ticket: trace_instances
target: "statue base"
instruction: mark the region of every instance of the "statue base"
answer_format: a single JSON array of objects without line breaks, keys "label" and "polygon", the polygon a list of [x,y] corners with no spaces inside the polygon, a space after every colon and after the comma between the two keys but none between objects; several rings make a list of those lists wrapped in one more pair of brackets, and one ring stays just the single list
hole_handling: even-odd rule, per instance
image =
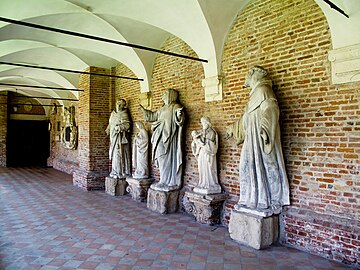
[{"label": "statue base", "polygon": [[137,201],[142,202],[146,201],[149,187],[154,182],[154,178],[134,178],[130,177],[132,178],[127,178],[126,181],[128,184],[126,191],[131,194],[133,200]]},{"label": "statue base", "polygon": [[197,193],[193,191],[186,191],[184,197],[184,207],[186,212],[194,215],[197,222],[210,225],[220,224],[220,216],[222,205],[226,198],[226,194],[222,193],[214,194],[210,194],[206,195]]},{"label": "statue base", "polygon": [[255,249],[263,249],[273,244],[277,241],[279,233],[279,220],[278,215],[268,216],[270,217],[265,217],[251,213],[249,213],[247,209],[245,211],[241,211],[241,207],[236,210],[232,210],[229,226],[230,237],[234,240],[240,243],[251,247]]},{"label": "statue base", "polygon": [[151,186],[148,191],[147,202],[147,208],[154,211],[158,212],[161,214],[167,214],[177,212],[178,208],[178,204],[179,192],[181,190],[166,191],[154,190]]},{"label": "statue base", "polygon": [[204,188],[196,187],[192,190],[196,193],[207,195],[210,194],[220,194],[221,192],[221,186],[219,185],[215,185],[208,188]]},{"label": "statue base", "polygon": [[126,194],[126,187],[127,185],[126,178],[116,179],[108,176],[108,177],[105,178],[105,192],[110,195],[115,196],[121,196]]},{"label": "statue base", "polygon": [[263,217],[267,217],[280,214],[282,210],[282,207],[280,206],[275,209],[251,209],[241,205],[237,204],[233,208],[239,212],[252,214],[254,215]]}]

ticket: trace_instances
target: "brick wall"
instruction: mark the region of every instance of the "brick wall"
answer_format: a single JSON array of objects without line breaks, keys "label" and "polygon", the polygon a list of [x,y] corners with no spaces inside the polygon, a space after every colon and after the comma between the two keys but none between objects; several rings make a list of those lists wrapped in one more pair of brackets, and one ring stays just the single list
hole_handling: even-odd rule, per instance
[{"label": "brick wall", "polygon": [[359,220],[339,217],[334,215],[322,214],[309,210],[304,210],[299,208],[289,207],[284,215],[281,215],[281,224],[280,228],[281,238],[281,244],[290,245],[302,250],[330,259],[338,261],[355,266],[359,266],[360,229],[360,224]]},{"label": "brick wall", "polygon": [[7,104],[7,96],[0,96],[0,166],[6,166],[6,145],[7,127],[7,107],[6,102]]},{"label": "brick wall", "polygon": [[[74,185],[87,190],[104,189],[105,183],[105,178],[109,173],[108,149],[109,145],[108,139],[105,132],[110,114],[109,100],[111,89],[111,80],[107,77],[92,75],[80,75],[79,84],[79,88],[86,91],[80,92],[79,105],[78,128],[79,126],[78,153],[79,169],[74,174],[73,179]],[[91,67],[87,70],[94,73],[100,73],[109,74],[108,70],[101,68]]]}]

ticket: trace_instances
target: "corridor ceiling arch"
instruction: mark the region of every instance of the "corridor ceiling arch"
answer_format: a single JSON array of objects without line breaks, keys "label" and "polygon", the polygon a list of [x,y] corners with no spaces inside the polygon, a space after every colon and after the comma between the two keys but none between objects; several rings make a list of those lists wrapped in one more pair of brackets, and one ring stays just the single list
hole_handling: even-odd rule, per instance
[{"label": "corridor ceiling arch", "polygon": [[[206,59],[209,63],[202,63],[206,79],[220,75],[223,46],[230,28],[235,18],[246,6],[251,0],[101,0],[58,0],[54,1],[42,0],[0,0],[0,17],[33,23],[67,30],[148,47],[160,50],[163,43],[168,37],[175,36],[187,43],[201,59]],[[8,23],[0,22],[0,61],[16,62],[60,68],[67,68],[77,70],[83,70],[89,66],[109,68],[121,63],[129,68],[137,78],[145,80],[140,82],[141,92],[150,91],[150,81],[155,60],[157,53],[41,30]],[[322,0],[313,0],[321,7],[329,22],[334,47],[340,47],[360,43],[359,29],[355,27],[360,24],[360,2],[356,0],[332,0],[332,2],[342,8],[349,15],[349,19],[333,10]],[[41,85],[69,88],[76,88],[78,84],[78,75],[58,72],[29,70],[24,68],[0,65],[0,81],[5,82],[22,83],[24,77],[37,81],[42,78]],[[352,31],[342,31],[344,24]],[[0,91],[7,89],[0,86]],[[72,94],[77,97],[77,92]]]}]

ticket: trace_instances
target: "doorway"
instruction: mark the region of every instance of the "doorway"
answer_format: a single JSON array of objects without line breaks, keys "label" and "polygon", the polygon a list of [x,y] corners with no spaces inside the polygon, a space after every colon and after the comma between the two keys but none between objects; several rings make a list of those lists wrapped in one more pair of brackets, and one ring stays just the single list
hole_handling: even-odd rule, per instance
[{"label": "doorway", "polygon": [[7,143],[7,166],[47,166],[47,159],[50,153],[50,134],[48,130],[49,121],[18,120],[9,120],[8,124]]}]

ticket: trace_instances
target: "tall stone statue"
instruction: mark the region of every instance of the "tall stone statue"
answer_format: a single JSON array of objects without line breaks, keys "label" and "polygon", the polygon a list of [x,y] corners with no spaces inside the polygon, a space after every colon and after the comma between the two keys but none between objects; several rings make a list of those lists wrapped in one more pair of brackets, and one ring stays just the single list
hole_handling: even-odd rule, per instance
[{"label": "tall stone statue", "polygon": [[229,127],[227,137],[234,136],[238,144],[243,143],[240,160],[240,199],[234,209],[247,208],[254,209],[267,215],[277,214],[281,212],[282,206],[290,204],[289,199],[289,186],[283,158],[280,136],[279,119],[279,107],[274,93],[272,89],[272,83],[268,76],[267,72],[263,67],[255,66],[249,71],[245,81],[245,87],[251,87],[249,100],[242,118]]},{"label": "tall stone statue", "polygon": [[110,177],[117,179],[123,178],[127,175],[131,175],[131,171],[130,167],[131,165],[130,152],[130,125],[131,127],[130,117],[128,111],[126,107],[126,101],[123,99],[121,99],[116,102],[116,107],[114,111],[112,111],[106,131],[107,135],[110,135],[110,140],[109,157],[112,162],[112,166],[111,170]]},{"label": "tall stone statue", "polygon": [[202,126],[202,130],[198,132],[193,130],[192,133],[193,141],[191,145],[192,147],[192,151],[198,162],[199,180],[198,185],[194,188],[194,192],[205,194],[212,194],[221,193],[221,188],[218,182],[217,167],[217,161],[216,157],[218,146],[218,136],[217,132],[213,129],[209,117],[203,117],[200,119]]},{"label": "tall stone statue", "polygon": [[133,175],[134,178],[139,179],[148,178],[149,176],[148,152],[148,148],[149,142],[148,133],[144,126],[142,122],[136,122],[135,124],[139,131],[137,135],[135,137],[133,145],[133,162],[135,169],[135,171]]},{"label": "tall stone statue", "polygon": [[151,188],[155,190],[164,191],[170,191],[179,189],[181,187],[182,171],[182,133],[185,116],[183,110],[183,106],[177,102],[178,96],[178,92],[172,88],[165,91],[162,97],[164,104],[157,112],[153,112],[144,108],[140,105],[141,110],[146,122],[152,122],[152,128],[153,132],[151,140],[152,146],[152,159],[159,168],[160,172],[160,182],[152,184]]}]

